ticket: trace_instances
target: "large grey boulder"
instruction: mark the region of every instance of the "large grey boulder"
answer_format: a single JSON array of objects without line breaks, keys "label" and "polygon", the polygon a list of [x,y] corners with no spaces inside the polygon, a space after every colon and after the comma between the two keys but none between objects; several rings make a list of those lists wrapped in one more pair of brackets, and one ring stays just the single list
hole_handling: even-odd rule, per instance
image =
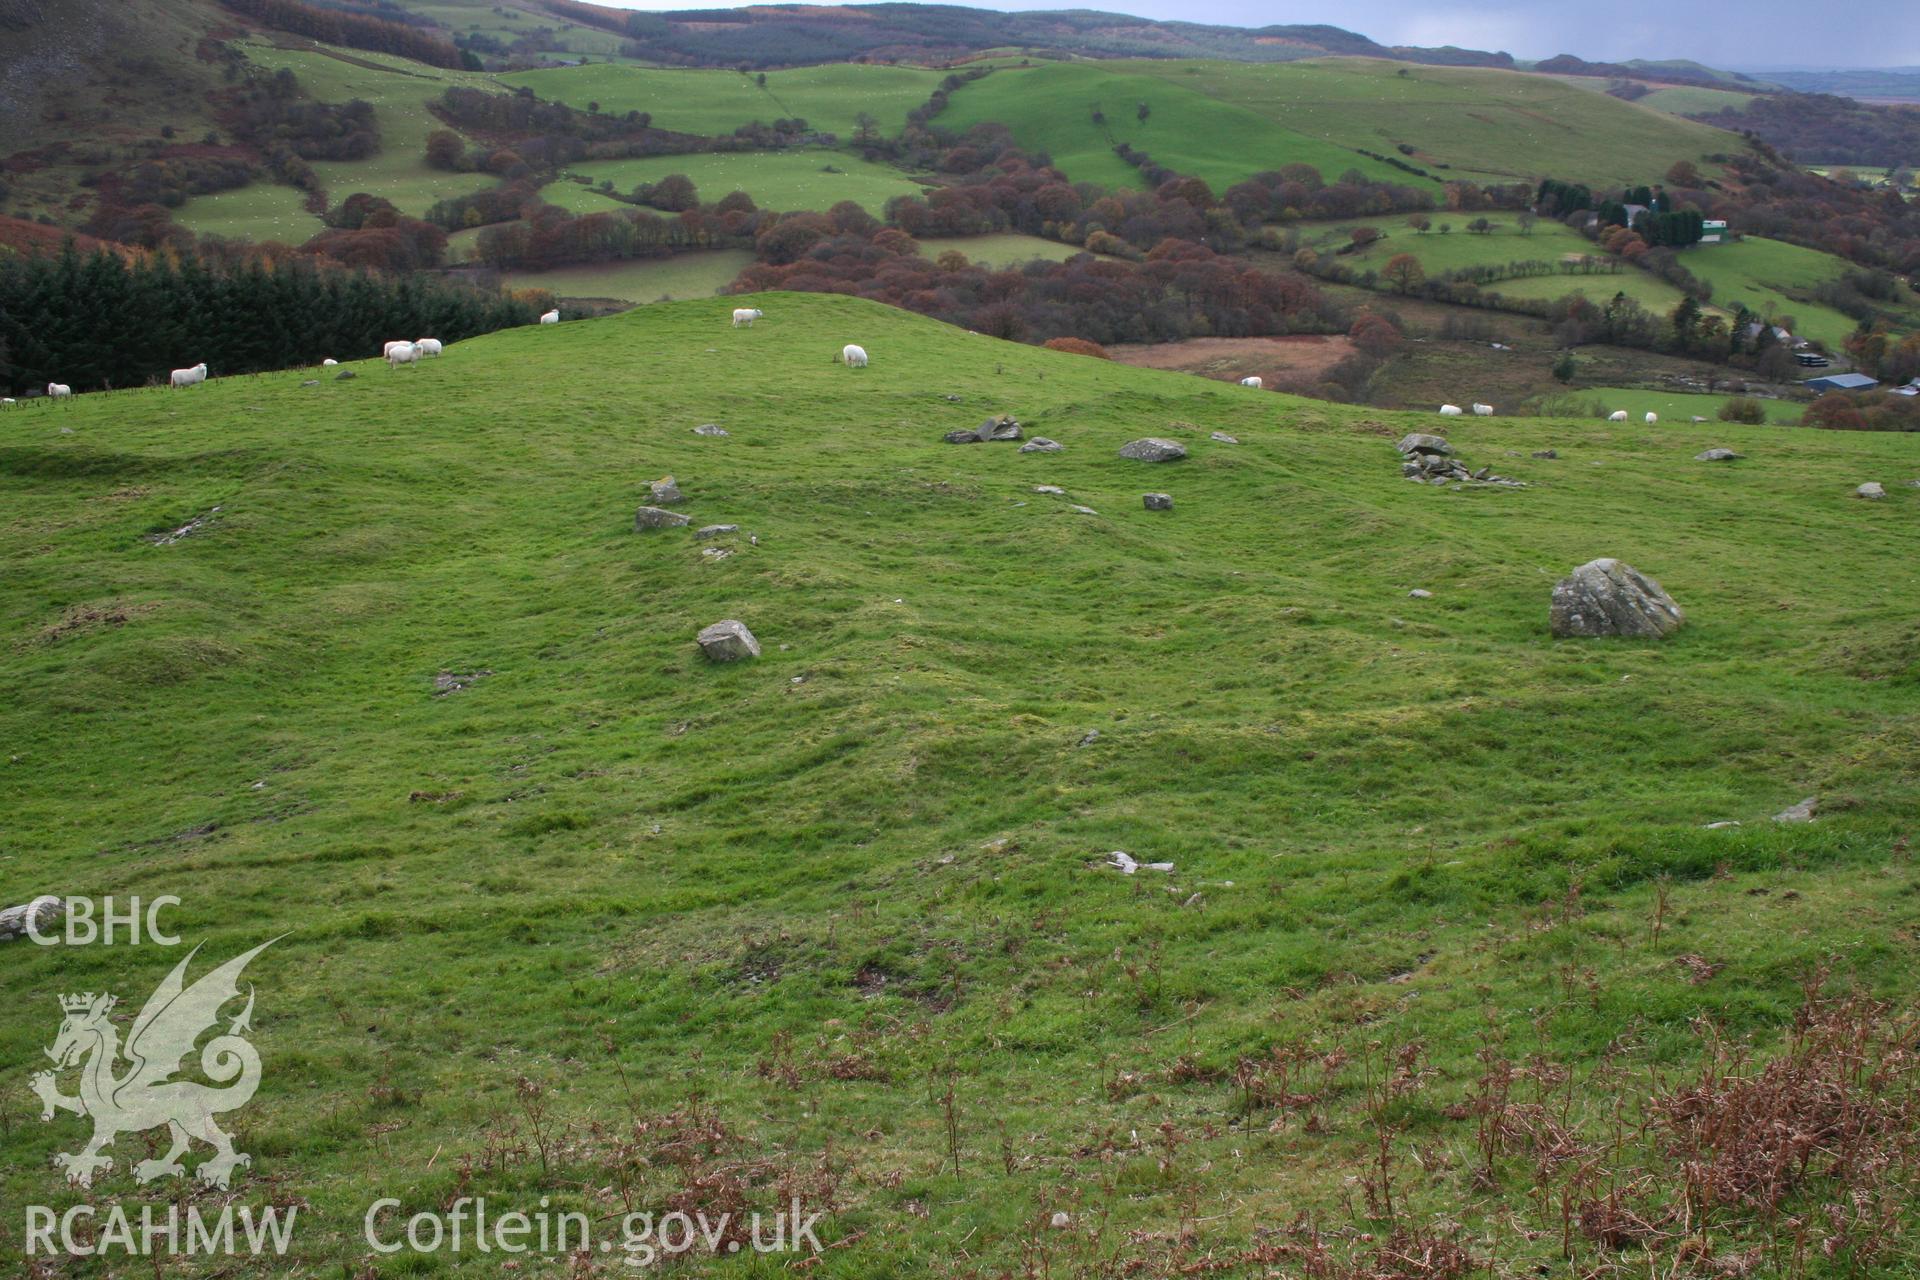
[{"label": "large grey boulder", "polygon": [[1173,500],[1170,495],[1163,493],[1148,493],[1143,496],[1144,507],[1148,510],[1163,511],[1171,511],[1173,507]]},{"label": "large grey boulder", "polygon": [[1403,437],[1396,445],[1397,451],[1404,455],[1421,454],[1445,455],[1452,453],[1451,446],[1445,438],[1430,434],[1415,432]]},{"label": "large grey boulder", "polygon": [[1694,460],[1704,462],[1715,462],[1737,460],[1745,456],[1730,449],[1719,447],[1715,447],[1704,451],[1696,455]]},{"label": "large grey boulder", "polygon": [[761,650],[759,643],[743,623],[737,620],[722,620],[702,629],[698,634],[697,641],[706,657],[714,662],[727,662],[760,656]]},{"label": "large grey boulder", "polygon": [[1882,500],[1887,496],[1882,483],[1870,481],[1862,484],[1855,490],[1855,496],[1868,500]]},{"label": "large grey boulder", "polygon": [[669,475],[650,483],[650,489],[653,502],[658,505],[667,506],[683,501],[683,497],[674,477]]},{"label": "large grey boulder", "polygon": [[703,526],[695,531],[694,536],[695,540],[707,540],[737,532],[739,528],[738,524],[726,523]]},{"label": "large grey boulder", "polygon": [[1614,636],[1660,638],[1679,628],[1685,620],[1682,610],[1657,582],[1615,558],[1599,558],[1580,566],[1553,587],[1550,616],[1552,634],[1558,637]]},{"label": "large grey boulder", "polygon": [[693,428],[693,434],[709,437],[726,437],[730,434],[723,428],[716,424],[708,423]]},{"label": "large grey boulder", "polygon": [[63,900],[56,896],[44,895],[24,904],[0,910],[0,941],[27,936],[30,920],[34,930],[43,934],[49,933],[59,921],[64,911]]},{"label": "large grey boulder", "polygon": [[1149,437],[1132,441],[1121,447],[1119,456],[1130,459],[1158,463],[1184,459],[1187,455],[1185,447],[1177,441]]},{"label": "large grey boulder", "polygon": [[644,530],[687,526],[690,522],[690,516],[653,506],[642,506],[637,509],[634,521],[636,530]]}]

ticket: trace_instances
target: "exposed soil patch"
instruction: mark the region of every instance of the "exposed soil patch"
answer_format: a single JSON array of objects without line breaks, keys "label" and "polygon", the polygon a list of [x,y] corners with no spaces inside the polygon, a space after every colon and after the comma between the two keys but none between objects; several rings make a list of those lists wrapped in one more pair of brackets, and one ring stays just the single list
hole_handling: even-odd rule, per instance
[{"label": "exposed soil patch", "polygon": [[42,628],[36,637],[41,644],[53,644],[87,632],[123,626],[138,617],[150,613],[156,608],[155,604],[114,601],[101,604],[78,605],[68,608],[58,620]]},{"label": "exposed soil patch", "polygon": [[434,697],[444,697],[464,690],[481,679],[494,673],[489,669],[480,669],[475,671],[459,673],[448,671],[441,671],[434,678]]},{"label": "exposed soil patch", "polygon": [[1248,376],[1259,376],[1270,386],[1292,379],[1322,380],[1325,372],[1354,352],[1353,345],[1344,335],[1295,335],[1280,337],[1224,338],[1199,338],[1177,343],[1116,345],[1108,348],[1114,360],[1137,367],[1184,372],[1233,382]]}]

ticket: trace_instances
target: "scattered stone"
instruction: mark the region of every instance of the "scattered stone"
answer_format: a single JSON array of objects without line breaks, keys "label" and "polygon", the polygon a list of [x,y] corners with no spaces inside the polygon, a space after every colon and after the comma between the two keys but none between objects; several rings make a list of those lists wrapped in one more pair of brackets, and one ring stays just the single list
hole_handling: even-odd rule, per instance
[{"label": "scattered stone", "polygon": [[1655,581],[1615,558],[1599,558],[1580,566],[1553,588],[1550,615],[1551,632],[1555,637],[1614,636],[1661,638],[1682,626],[1686,618],[1677,603]]},{"label": "scattered stone", "polygon": [[317,379],[310,379],[301,381],[300,386],[304,388],[318,386],[320,381]]},{"label": "scattered stone", "polygon": [[1885,490],[1882,484],[1870,481],[1862,484],[1855,490],[1855,496],[1867,500],[1883,500],[1886,496]]},{"label": "scattered stone", "polygon": [[1091,745],[1101,737],[1100,731],[1096,729],[1089,731],[1079,739],[1077,746],[1083,748]]},{"label": "scattered stone", "polygon": [[1128,875],[1132,875],[1142,868],[1168,873],[1175,869],[1174,864],[1169,862],[1140,863],[1125,851],[1116,850],[1109,853],[1107,865]]},{"label": "scattered stone", "polygon": [[434,698],[444,697],[465,690],[481,679],[494,673],[488,669],[482,669],[471,672],[461,673],[441,671],[434,678]]},{"label": "scattered stone", "polygon": [[1022,428],[1016,419],[1009,415],[1002,415],[984,420],[977,428],[970,430],[959,430],[947,433],[944,438],[947,443],[958,444],[985,442],[1016,441],[1022,439]]},{"label": "scattered stone", "polygon": [[716,662],[728,662],[761,655],[760,644],[743,623],[736,620],[721,620],[698,632],[697,641],[707,658]]},{"label": "scattered stone", "polygon": [[1148,493],[1143,496],[1144,507],[1148,510],[1169,511],[1173,509],[1173,501],[1170,495],[1163,493]]},{"label": "scattered stone", "polygon": [[727,558],[734,554],[733,549],[714,547],[708,547],[700,549],[703,557],[711,561],[715,561]]},{"label": "scattered stone", "polygon": [[641,506],[636,511],[634,524],[637,531],[641,530],[687,526],[690,522],[690,516],[652,506]]},{"label": "scattered stone", "polygon": [[668,475],[651,483],[650,488],[653,501],[657,504],[664,506],[670,505],[683,501],[683,496],[673,476]]},{"label": "scattered stone", "polygon": [[1818,797],[1810,796],[1773,816],[1772,822],[1783,824],[1797,824],[1810,822],[1814,819],[1818,806]]},{"label": "scattered stone", "polygon": [[222,508],[215,505],[205,513],[194,517],[183,525],[171,530],[149,535],[147,541],[156,546],[167,546],[178,542],[201,531],[210,524]]},{"label": "scattered stone", "polygon": [[1035,493],[1063,496],[1066,491],[1061,487],[1053,485],[1037,485],[1032,488]]},{"label": "scattered stone", "polygon": [[1068,1228],[1071,1223],[1071,1217],[1066,1211],[1056,1211],[1051,1215],[1050,1222],[1051,1227],[1056,1230],[1062,1230]]},{"label": "scattered stone", "polygon": [[1730,449],[1722,447],[1716,447],[1704,451],[1696,455],[1694,460],[1701,462],[1717,462],[1741,459],[1745,456]]},{"label": "scattered stone", "polygon": [[1709,420],[1703,416],[1695,415],[1690,417],[1690,422],[1696,424],[1703,424]]},{"label": "scattered stone", "polygon": [[956,394],[948,394],[943,397],[947,402],[954,403],[961,403],[962,397]]},{"label": "scattered stone", "polygon": [[708,437],[726,437],[730,434],[723,428],[716,424],[708,423],[693,428],[693,434]]},{"label": "scattered stone", "polygon": [[1063,446],[1054,440],[1043,437],[1035,437],[1022,444],[1019,453],[1056,453],[1062,451]]},{"label": "scattered stone", "polygon": [[57,923],[64,912],[63,899],[52,895],[41,895],[27,903],[0,910],[0,942],[27,936],[30,924],[34,932],[47,933]]},{"label": "scattered stone", "polygon": [[1559,456],[1556,449],[1548,449],[1536,451],[1531,454],[1532,458],[1544,460],[1556,460]]},{"label": "scattered stone", "polygon": [[1423,454],[1446,455],[1454,452],[1446,439],[1436,435],[1415,432],[1403,437],[1396,445],[1397,451],[1404,455]]},{"label": "scattered stone", "polygon": [[698,528],[693,535],[696,540],[705,540],[736,532],[740,527],[736,524],[714,524]]},{"label": "scattered stone", "polygon": [[358,375],[352,370],[342,370],[335,375],[334,380],[339,381],[352,380]]},{"label": "scattered stone", "polygon": [[1422,599],[1429,599],[1433,597],[1433,593],[1428,589],[1415,588],[1408,592],[1409,598]]},{"label": "scattered stone", "polygon": [[1740,827],[1741,823],[1736,820],[1725,820],[1711,823],[1705,825],[1704,829],[1711,830],[1716,830]]},{"label": "scattered stone", "polygon": [[1227,444],[1238,444],[1241,442],[1237,438],[1227,433],[1219,431],[1215,431],[1210,434],[1210,439],[1216,442]]},{"label": "scattered stone", "polygon": [[1162,438],[1149,437],[1132,441],[1121,447],[1119,456],[1127,459],[1158,463],[1184,459],[1187,455],[1185,447],[1178,442]]},{"label": "scattered stone", "polygon": [[1071,509],[1075,512],[1080,514],[1092,516],[1099,514],[1094,509],[1081,505],[1073,505]]}]

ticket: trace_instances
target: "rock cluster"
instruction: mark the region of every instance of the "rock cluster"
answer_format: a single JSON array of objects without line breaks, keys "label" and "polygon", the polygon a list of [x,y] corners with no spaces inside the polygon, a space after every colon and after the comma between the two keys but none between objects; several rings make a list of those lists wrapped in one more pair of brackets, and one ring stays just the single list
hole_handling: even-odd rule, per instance
[{"label": "rock cluster", "polygon": [[1685,623],[1682,610],[1657,582],[1615,558],[1599,558],[1580,566],[1554,586],[1549,619],[1553,636],[1560,637],[1616,636],[1662,638]]},{"label": "rock cluster", "polygon": [[1008,414],[986,419],[976,428],[969,430],[959,430],[947,433],[944,438],[949,444],[965,444],[986,442],[1015,441],[1022,439],[1022,428],[1018,421]]},{"label": "rock cluster", "polygon": [[1131,441],[1119,449],[1119,457],[1141,461],[1159,463],[1184,459],[1188,455],[1185,447],[1179,442],[1163,438],[1148,437]]},{"label": "rock cluster", "polygon": [[1454,454],[1451,446],[1444,438],[1426,433],[1410,433],[1397,443],[1396,448],[1403,458],[1402,474],[1415,482],[1443,485],[1449,482],[1475,482],[1513,487],[1525,487],[1523,482],[1494,474],[1490,466],[1472,470]]}]

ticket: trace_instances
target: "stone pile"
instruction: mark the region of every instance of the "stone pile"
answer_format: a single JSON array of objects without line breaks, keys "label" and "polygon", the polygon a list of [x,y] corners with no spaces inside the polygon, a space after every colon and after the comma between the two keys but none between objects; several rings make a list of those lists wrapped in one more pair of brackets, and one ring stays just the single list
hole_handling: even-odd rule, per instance
[{"label": "stone pile", "polygon": [[1513,487],[1524,487],[1524,482],[1494,474],[1490,466],[1473,470],[1457,457],[1447,440],[1440,436],[1415,432],[1403,437],[1395,447],[1403,458],[1402,474],[1414,482],[1443,485],[1451,481],[1462,483],[1472,482]]},{"label": "stone pile", "polygon": [[959,430],[947,433],[944,438],[949,444],[966,444],[987,442],[1016,441],[1022,439],[1022,429],[1020,423],[1010,415],[1001,415],[984,420],[977,428],[969,430]]}]

